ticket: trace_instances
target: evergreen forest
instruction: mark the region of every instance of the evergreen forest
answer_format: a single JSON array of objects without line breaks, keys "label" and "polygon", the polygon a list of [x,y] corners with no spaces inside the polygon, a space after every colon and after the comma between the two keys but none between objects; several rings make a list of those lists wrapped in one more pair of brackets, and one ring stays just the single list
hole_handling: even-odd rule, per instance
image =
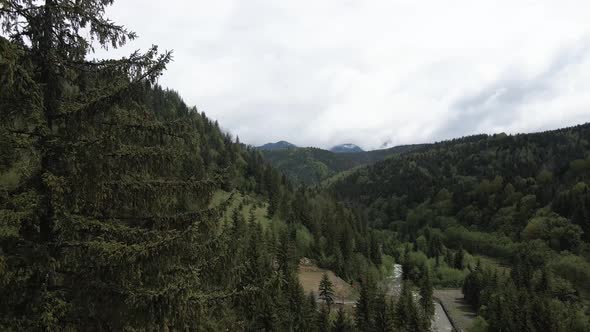
[{"label": "evergreen forest", "polygon": [[[0,331],[433,331],[437,289],[458,288],[476,316],[471,331],[590,331],[590,124],[525,135],[482,135],[356,154],[338,154],[314,148],[262,151],[243,142],[195,107],[186,104],[177,92],[157,84],[174,55],[155,46],[117,59],[94,59],[96,49],[114,50],[139,37],[131,30],[105,15],[114,0],[0,0]],[[339,287],[326,272],[311,293],[303,289],[299,266],[306,259],[353,288],[353,300],[349,304],[337,297]],[[398,266],[401,270],[399,289],[392,292],[390,281]]]}]

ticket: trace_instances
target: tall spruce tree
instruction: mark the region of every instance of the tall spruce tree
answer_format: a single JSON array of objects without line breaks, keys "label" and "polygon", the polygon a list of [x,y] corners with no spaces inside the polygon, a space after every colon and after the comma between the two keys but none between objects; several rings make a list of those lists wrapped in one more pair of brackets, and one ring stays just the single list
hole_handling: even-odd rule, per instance
[{"label": "tall spruce tree", "polygon": [[424,264],[421,269],[422,271],[422,277],[419,282],[419,292],[420,298],[419,302],[424,315],[429,320],[434,314],[433,291],[433,286],[430,277],[430,273],[428,268],[426,264]]},{"label": "tall spruce tree", "polygon": [[336,332],[346,332],[353,331],[353,327],[351,322],[348,316],[344,310],[343,307],[340,307],[337,312],[336,318],[334,322],[333,323],[333,331]]},{"label": "tall spruce tree", "polygon": [[428,331],[430,327],[430,320],[422,315],[415,304],[409,282],[405,281],[402,286],[400,297],[395,307],[395,316],[397,320],[396,325],[403,331]]},{"label": "tall spruce tree", "polygon": [[7,163],[11,168],[26,163],[26,169],[2,195],[1,216],[2,260],[8,261],[9,268],[4,279],[1,326],[24,330],[87,329],[91,330],[164,329],[196,329],[207,324],[212,304],[228,294],[209,282],[204,267],[215,257],[217,241],[213,234],[217,212],[207,208],[212,192],[218,185],[216,179],[205,179],[197,157],[198,136],[192,129],[194,122],[193,114],[180,114],[172,121],[149,111],[141,102],[144,89],[155,81],[172,57],[170,53],[159,54],[155,46],[143,54],[136,52],[121,60],[87,60],[94,46],[118,48],[137,35],[105,18],[104,13],[113,0],[47,0],[43,3],[29,0],[0,1],[0,24],[9,41],[1,40],[2,62],[9,62],[1,74],[2,85],[2,137],[7,139],[2,151],[3,158],[20,149],[25,153]]},{"label": "tall spruce tree", "polygon": [[464,251],[462,247],[459,247],[459,248],[455,254],[454,257],[454,268],[456,269],[463,270],[465,266],[464,265]]},{"label": "tall spruce tree", "polygon": [[364,330],[371,330],[374,326],[374,301],[376,289],[376,286],[371,277],[367,276],[361,284],[359,299],[357,300],[355,310],[355,322],[357,329]]},{"label": "tall spruce tree", "polygon": [[391,304],[387,301],[385,293],[379,292],[375,298],[375,304],[374,321],[375,323],[374,330],[380,332],[391,332],[395,329],[392,311]]},{"label": "tall spruce tree", "polygon": [[320,310],[317,313],[317,330],[320,332],[329,332],[331,329],[330,317],[330,313],[327,307],[328,306],[321,306]]},{"label": "tall spruce tree", "polygon": [[322,299],[327,306],[329,311],[331,307],[331,306],[334,302],[334,294],[333,285],[328,276],[327,273],[324,273],[320,282],[319,287],[319,298]]}]

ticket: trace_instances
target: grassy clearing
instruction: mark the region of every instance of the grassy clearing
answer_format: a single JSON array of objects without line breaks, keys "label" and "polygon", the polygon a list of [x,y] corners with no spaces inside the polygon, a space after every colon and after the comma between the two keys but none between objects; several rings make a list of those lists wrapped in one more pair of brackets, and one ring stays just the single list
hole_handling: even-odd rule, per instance
[{"label": "grassy clearing", "polygon": [[[299,280],[306,294],[313,291],[317,296],[320,282],[324,273],[326,273],[333,284],[335,293],[335,302],[346,302],[349,306],[358,299],[358,293],[352,286],[329,270],[323,269],[308,261],[307,262],[299,264]],[[306,261],[306,259],[302,260]]]}]

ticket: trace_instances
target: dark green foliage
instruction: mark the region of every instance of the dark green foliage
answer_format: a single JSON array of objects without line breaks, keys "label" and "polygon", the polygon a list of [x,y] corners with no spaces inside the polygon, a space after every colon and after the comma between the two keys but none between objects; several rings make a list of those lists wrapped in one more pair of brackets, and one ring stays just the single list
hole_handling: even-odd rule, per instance
[{"label": "dark green foliage", "polygon": [[363,280],[360,286],[360,295],[355,307],[355,323],[358,329],[362,329],[371,330],[374,326],[374,303],[375,299],[376,287],[373,280],[369,277],[368,277]]},{"label": "dark green foliage", "polygon": [[[590,154],[590,124],[543,133],[511,136],[501,135],[487,136],[483,135],[443,142],[381,161],[372,166],[359,169],[341,178],[332,185],[335,191],[344,198],[366,205],[371,213],[378,217],[372,223],[379,225],[382,217],[391,221],[406,220],[409,233],[421,227],[424,222],[435,225],[444,221],[440,216],[456,216],[459,223],[485,231],[498,231],[517,241],[530,218],[540,209],[550,204],[552,210],[568,220],[570,224],[579,226],[586,237],[588,211],[585,211],[590,174],[584,166]],[[531,233],[531,236],[546,237],[556,226],[548,222],[544,222],[550,230]],[[576,232],[573,228],[560,230],[560,232]],[[556,235],[555,245],[559,245],[559,235]],[[418,205],[425,203],[422,210],[417,210]],[[558,220],[559,227],[566,227]],[[583,204],[572,204],[573,200]],[[409,224],[410,219],[416,223]]]},{"label": "dark green foliage", "polygon": [[581,238],[583,233],[582,228],[578,225],[573,224],[566,218],[562,217],[555,213],[541,210],[534,217],[530,219],[528,223],[521,233],[521,237],[525,240],[531,240],[540,239],[545,241],[553,249],[557,251],[562,251],[566,250],[575,253],[579,253],[582,246],[582,242]]},{"label": "dark green foliage", "polygon": [[288,176],[294,181],[311,185],[318,184],[332,176],[358,166],[372,164],[393,155],[399,154],[420,149],[428,145],[407,145],[387,149],[364,152],[352,153],[335,153],[330,151],[317,148],[293,148],[262,151],[264,158],[270,162],[273,166]]},{"label": "dark green foliage", "polygon": [[404,248],[404,252],[403,257],[401,262],[402,268],[402,275],[404,280],[408,279],[410,277],[410,273],[412,269],[412,266],[410,258],[410,246],[408,243]]},{"label": "dark green foliage", "polygon": [[439,231],[434,233],[429,235],[428,246],[428,252],[427,252],[429,257],[435,257],[438,263],[439,257],[442,255],[444,246],[443,243],[442,237]]},{"label": "dark green foliage", "polygon": [[375,237],[374,233],[371,233],[371,234],[369,238],[369,256],[372,262],[376,265],[380,265],[382,256],[379,242]]},{"label": "dark green foliage", "polygon": [[448,266],[453,266],[454,264],[454,256],[451,250],[448,249],[446,250],[445,261]]},{"label": "dark green foliage", "polygon": [[319,287],[319,298],[324,301],[328,308],[329,311],[332,305],[334,301],[334,294],[333,285],[331,281],[329,280],[328,275],[324,273],[320,282]]},{"label": "dark green foliage", "polygon": [[353,327],[352,323],[350,319],[342,307],[340,307],[337,312],[336,320],[333,323],[333,331],[336,332],[349,332],[353,331]]},{"label": "dark green foliage", "polygon": [[430,278],[430,273],[427,266],[423,264],[422,271],[422,277],[419,282],[419,293],[420,297],[419,302],[420,306],[425,317],[430,318],[434,315],[433,291],[433,287]]},{"label": "dark green foliage", "polygon": [[590,327],[588,319],[583,314],[579,307],[546,297],[538,295],[516,287],[510,280],[500,282],[497,288],[491,288],[489,296],[486,302],[486,307],[483,313],[489,323],[489,329],[494,331],[585,331]]},{"label": "dark green foliage", "polygon": [[372,279],[368,277],[361,283],[360,296],[355,308],[355,324],[358,330],[365,331],[396,331],[400,330],[405,331],[428,331],[430,326],[430,319],[422,311],[414,300],[409,285],[405,281],[402,288],[402,292],[397,303],[393,304],[393,298],[384,292],[376,285]]},{"label": "dark green foliage", "polygon": [[[119,60],[87,61],[91,37],[100,45],[119,46],[135,35],[103,17],[104,10],[112,1],[72,1],[54,0],[39,5],[26,1],[3,2],[0,17],[3,30],[10,40],[0,38],[0,244],[0,330],[287,330],[313,330],[317,323],[315,302],[305,298],[296,276],[299,256],[295,230],[306,230],[317,244],[307,252],[349,279],[361,274],[366,266],[350,267],[350,261],[359,255],[365,263],[366,246],[356,246],[365,235],[353,213],[324,192],[293,189],[290,183],[262,159],[260,153],[238,143],[195,108],[187,107],[177,93],[153,84],[171,58],[169,52],[158,56],[156,48]],[[212,195],[217,191],[242,191],[269,203],[269,216],[289,222],[286,230],[264,231],[253,213],[246,222],[240,207],[231,211],[226,223],[223,216],[233,197],[212,208]]]},{"label": "dark green foliage", "polygon": [[455,269],[459,269],[460,270],[464,269],[464,251],[462,247],[461,246],[455,254],[454,257],[453,265]]},{"label": "dark green foliage", "polygon": [[[490,286],[495,287],[497,279],[497,275],[490,275],[483,271],[479,268],[477,268],[468,274],[464,281],[462,289],[464,296],[465,300],[470,303],[476,308],[479,308],[482,304],[482,297],[484,296],[483,292],[486,284],[490,284]],[[487,278],[488,280],[484,280]]]},{"label": "dark green foliage", "polygon": [[[586,331],[590,326],[590,322],[577,301],[567,290],[551,281],[555,278],[547,269],[535,270],[530,262],[526,264],[526,258],[521,258],[514,267],[518,272],[511,273],[511,276],[500,276],[494,271],[482,269],[479,265],[466,277],[463,287],[463,292],[466,300],[480,310],[480,314],[484,317],[489,324],[489,329],[493,331]],[[527,275],[530,279],[524,280]]]},{"label": "dark green foliage", "polygon": [[[291,239],[299,245],[307,243],[307,248],[298,248],[298,252],[304,253],[309,257],[315,259],[320,267],[329,268],[345,280],[351,281],[357,279],[370,267],[375,265],[380,261],[381,253],[379,249],[384,239],[377,236],[369,229],[363,229],[357,216],[342,204],[336,202],[332,196],[323,191],[298,189],[294,192],[282,196],[290,199],[285,203],[290,207],[287,219]],[[373,251],[369,250],[373,246]]]},{"label": "dark green foliage", "polygon": [[305,326],[302,331],[317,331],[316,324],[317,307],[316,298],[312,291],[307,297],[305,306],[303,308],[303,313],[305,320]]},{"label": "dark green foliage", "polygon": [[[495,286],[497,276],[484,278],[481,269],[473,267],[470,254],[479,254],[498,258],[510,267],[510,286],[519,297],[506,297],[506,301],[525,301],[528,292],[546,293],[546,289],[553,287],[551,295],[532,297],[529,308],[548,306],[568,317],[559,316],[562,321],[583,322],[588,319],[587,301],[590,288],[584,278],[590,275],[589,209],[588,198],[590,178],[590,123],[543,133],[516,135],[481,135],[437,143],[419,150],[402,154],[350,172],[339,178],[329,185],[335,194],[362,213],[369,226],[390,230],[398,241],[412,244],[411,248],[397,251],[406,278],[420,286],[420,276],[410,258],[416,253],[423,252],[434,259],[434,276],[446,269],[471,270],[464,282],[465,297],[476,306],[489,309],[489,303],[495,303],[502,312],[503,321],[519,321],[512,329],[529,329],[542,319],[533,318],[535,310],[524,307],[510,311],[500,307],[505,297],[490,298],[500,286]],[[491,331],[499,326],[488,316],[484,315]],[[572,311],[561,310],[575,302],[580,309]],[[559,287],[550,285],[559,279]]]},{"label": "dark green foliage", "polygon": [[[2,201],[2,224],[19,231],[2,238],[2,250],[11,265],[3,298],[2,324],[25,329],[54,329],[85,325],[90,329],[120,329],[146,325],[190,327],[197,313],[216,294],[203,285],[199,271],[206,262],[198,257],[208,256],[217,243],[189,244],[201,240],[210,230],[215,212],[207,210],[207,202],[216,185],[215,179],[197,175],[195,155],[178,153],[197,141],[198,137],[189,127],[166,122],[140,104],[144,88],[156,79],[170,59],[170,53],[158,55],[154,47],[145,54],[135,53],[123,60],[85,61],[92,38],[100,46],[120,46],[135,35],[102,17],[109,1],[70,2],[54,0],[38,6],[28,1],[5,2],[0,14],[3,30],[11,39],[11,46],[7,47],[8,58],[17,55],[11,69],[30,72],[22,75],[27,81],[15,81],[9,72],[2,72],[3,80],[8,80],[10,95],[2,97],[3,136],[13,137],[3,155],[24,149],[21,161],[28,164],[28,172],[15,182]],[[34,107],[28,108],[19,91],[34,93]],[[19,166],[14,159],[3,168],[9,170]],[[20,204],[25,194],[27,204]],[[179,169],[178,164],[192,165]]]},{"label": "dark green foliage", "polygon": [[317,314],[317,330],[320,332],[327,332],[331,331],[331,326],[330,319],[329,314],[330,316],[330,312],[327,306],[321,306],[319,311]]},{"label": "dark green foliage", "polygon": [[375,299],[374,316],[374,331],[383,332],[388,332],[395,331],[394,312],[392,303],[387,299],[385,293],[378,293]]},{"label": "dark green foliage", "polygon": [[402,290],[398,301],[395,307],[395,313],[396,325],[403,331],[428,331],[430,327],[430,320],[422,314],[414,300],[409,283],[410,282],[405,281],[402,286]]}]

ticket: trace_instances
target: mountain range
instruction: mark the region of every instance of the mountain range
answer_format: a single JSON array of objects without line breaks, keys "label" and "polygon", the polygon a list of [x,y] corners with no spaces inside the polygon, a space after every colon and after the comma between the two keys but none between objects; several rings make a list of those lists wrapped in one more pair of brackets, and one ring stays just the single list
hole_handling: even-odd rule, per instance
[{"label": "mountain range", "polygon": [[354,144],[348,143],[345,144],[337,145],[331,148],[330,151],[336,153],[355,153],[364,152],[364,150],[358,146]]},{"label": "mountain range", "polygon": [[[404,145],[382,150],[364,151],[357,146],[352,144],[348,144],[337,146],[329,150],[310,147],[302,148],[293,148],[294,145],[284,141],[271,144],[267,144],[258,148],[266,160],[274,167],[294,181],[307,184],[318,184],[332,176],[359,166],[372,164],[391,156],[417,150],[428,146],[428,144]],[[288,146],[288,148],[275,148],[279,146]]]},{"label": "mountain range", "polygon": [[257,149],[267,151],[283,150],[293,148],[297,148],[297,146],[289,142],[285,141],[279,141],[275,143],[267,143],[261,146],[256,147]]}]

